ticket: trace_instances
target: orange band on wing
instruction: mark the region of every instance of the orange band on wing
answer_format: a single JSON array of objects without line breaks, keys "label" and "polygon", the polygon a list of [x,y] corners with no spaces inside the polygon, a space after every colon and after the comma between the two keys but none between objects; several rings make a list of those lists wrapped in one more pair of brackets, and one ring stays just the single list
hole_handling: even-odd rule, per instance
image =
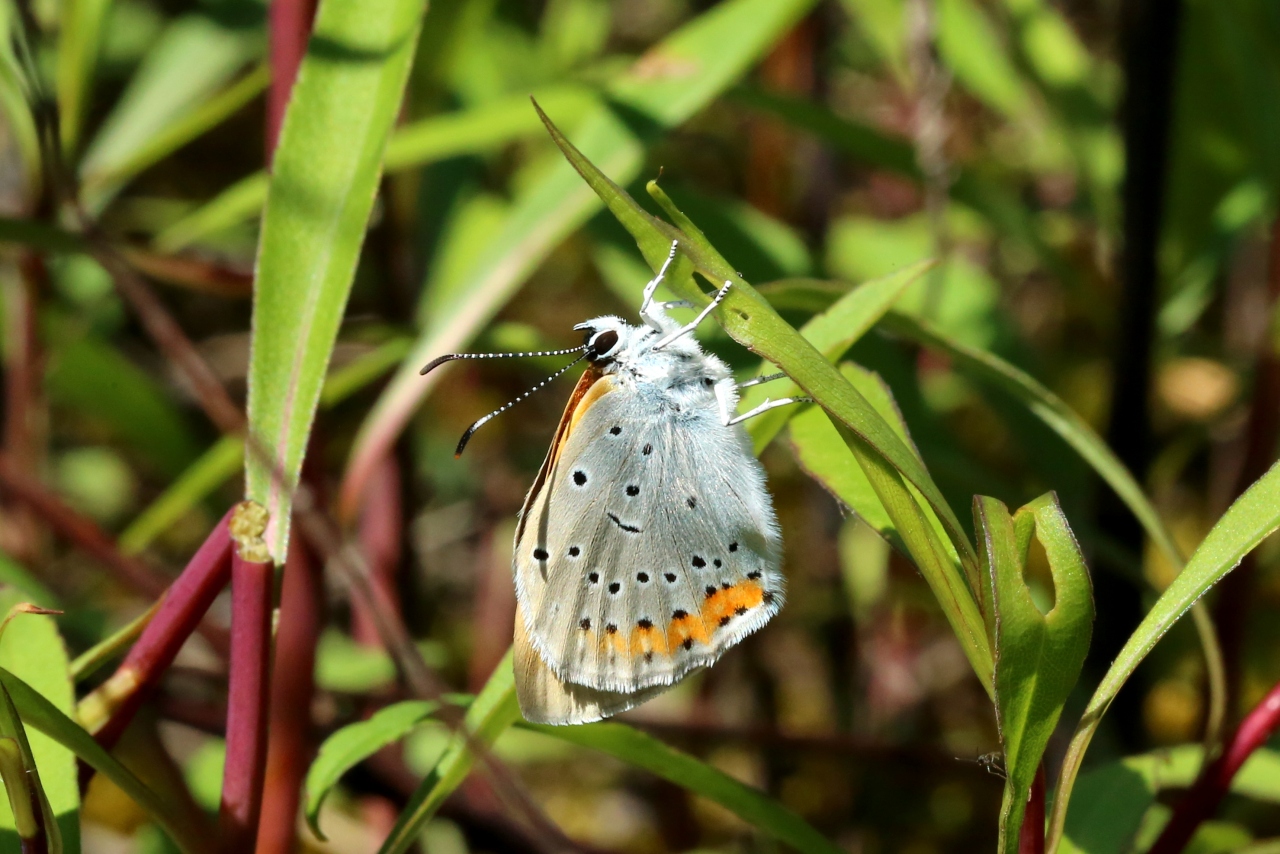
[{"label": "orange band on wing", "polygon": [[690,649],[695,642],[708,646],[711,642],[710,633],[765,602],[768,596],[759,583],[752,581],[744,581],[727,588],[718,589],[708,595],[699,614],[681,612],[668,623],[665,632],[659,627],[652,624],[635,626],[629,633],[615,629],[595,636],[601,648],[632,657],[656,654],[673,655],[679,648]]}]

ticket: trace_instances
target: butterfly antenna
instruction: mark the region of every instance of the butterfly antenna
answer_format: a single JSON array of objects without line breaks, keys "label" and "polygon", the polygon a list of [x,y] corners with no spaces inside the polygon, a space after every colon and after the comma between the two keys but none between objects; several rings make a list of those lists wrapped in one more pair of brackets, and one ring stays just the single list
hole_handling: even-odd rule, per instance
[{"label": "butterfly antenna", "polygon": [[585,352],[586,344],[578,347],[556,350],[521,352],[477,353],[479,354],[465,353],[447,354],[434,359],[420,370],[420,375],[425,375],[441,365],[454,360],[469,359],[489,359],[538,357],[566,355]]},{"label": "butterfly antenna", "polygon": [[[529,397],[563,374],[588,355],[584,351],[577,359],[557,371],[527,391],[506,404],[474,422],[464,433],[460,439],[455,452],[455,457],[460,457],[473,434],[486,423]],[[585,348],[577,348],[567,352],[574,352]]]}]

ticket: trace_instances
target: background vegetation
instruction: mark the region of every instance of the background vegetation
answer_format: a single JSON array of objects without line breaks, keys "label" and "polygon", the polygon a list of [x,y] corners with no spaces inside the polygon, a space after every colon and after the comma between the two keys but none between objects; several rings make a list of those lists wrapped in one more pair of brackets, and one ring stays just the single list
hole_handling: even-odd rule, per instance
[{"label": "background vegetation", "polygon": [[[235,851],[677,851],[1280,851],[1280,753],[1264,746],[1280,722],[1280,554],[1268,536],[1280,521],[1280,226],[1280,6],[1271,0],[545,0],[157,0],[4,0],[0,12],[0,278],[5,387],[0,475],[0,607],[18,607],[0,639],[0,851]],[[822,404],[759,418],[751,425],[785,532],[788,606],[719,664],[614,723],[554,731],[516,724],[506,656],[514,611],[509,559],[515,516],[560,415],[569,379],[485,427],[455,461],[459,433],[563,364],[557,359],[468,363],[420,379],[419,367],[440,353],[576,346],[572,324],[606,312],[634,316],[641,288],[675,236],[684,246],[672,293],[706,301],[693,274],[740,284],[699,337],[745,376],[771,361]],[[259,502],[271,524],[248,512],[220,523],[242,497]]]}]

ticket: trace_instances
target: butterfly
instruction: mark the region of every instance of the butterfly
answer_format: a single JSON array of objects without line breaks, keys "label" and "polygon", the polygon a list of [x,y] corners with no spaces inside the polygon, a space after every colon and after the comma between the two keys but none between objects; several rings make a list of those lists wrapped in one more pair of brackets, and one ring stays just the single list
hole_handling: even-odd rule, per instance
[{"label": "butterfly", "polygon": [[741,422],[768,409],[808,398],[769,400],[744,415],[736,414],[740,388],[782,377],[780,373],[738,385],[724,361],[702,350],[690,333],[723,301],[729,282],[691,323],[682,325],[666,312],[687,302],[661,303],[652,298],[679,249],[676,241],[659,273],[644,289],[638,327],[609,315],[574,326],[585,334],[582,347],[531,354],[451,354],[432,361],[422,373],[452,359],[580,353],[577,359],[521,396],[473,424],[458,443],[459,455],[475,430],[585,359],[587,366],[571,396],[546,457],[524,502],[515,536],[513,566],[517,603],[514,633],[515,681],[521,712],[530,723],[583,724],[627,710],[659,694],[695,670],[714,664],[725,651],[765,624],[784,604],[780,532],[763,471]]}]

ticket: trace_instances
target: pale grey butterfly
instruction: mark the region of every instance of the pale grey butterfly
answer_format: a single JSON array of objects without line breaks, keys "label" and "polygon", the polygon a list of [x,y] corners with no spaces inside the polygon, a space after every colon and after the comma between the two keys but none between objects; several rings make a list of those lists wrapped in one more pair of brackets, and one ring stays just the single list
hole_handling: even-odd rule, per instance
[{"label": "pale grey butterfly", "polygon": [[432,361],[422,374],[451,359],[582,353],[579,358],[515,400],[473,424],[458,443],[459,455],[476,429],[584,359],[589,363],[570,399],[545,460],[525,500],[515,538],[513,565],[517,598],[515,625],[515,678],[520,707],[527,721],[553,724],[583,724],[627,710],[665,690],[695,669],[710,666],[730,647],[765,624],[782,607],[781,536],[763,472],[740,422],[770,408],[809,399],[784,397],[737,416],[739,388],[781,377],[781,373],[737,385],[724,361],[703,351],[690,334],[726,296],[728,281],[693,322],[681,326],[666,310],[686,303],[660,303],[652,298],[679,248],[675,242],[664,266],[644,290],[638,327],[608,315],[575,326],[586,334],[583,347],[537,353],[451,354]]}]

